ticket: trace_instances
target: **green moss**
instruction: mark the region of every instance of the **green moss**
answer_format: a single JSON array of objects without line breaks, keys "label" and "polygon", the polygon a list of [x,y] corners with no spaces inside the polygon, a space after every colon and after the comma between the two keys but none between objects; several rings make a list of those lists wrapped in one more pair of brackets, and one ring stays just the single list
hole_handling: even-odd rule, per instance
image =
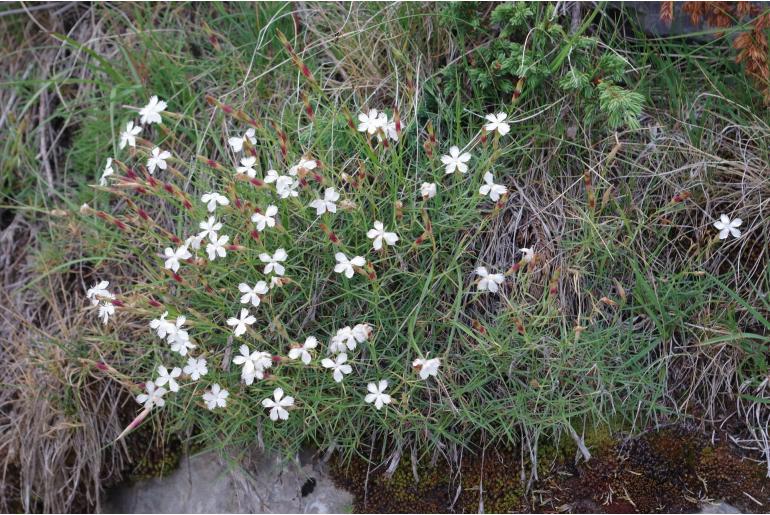
[{"label": "green moss", "polygon": [[[355,493],[354,512],[415,513],[436,513],[447,512],[452,506],[455,511],[476,513],[479,507],[479,486],[483,485],[485,510],[492,512],[523,511],[523,489],[519,482],[517,459],[512,452],[503,452],[492,458],[487,454],[484,468],[480,456],[464,456],[460,471],[453,471],[447,463],[440,463],[433,467],[421,464],[417,469],[419,481],[415,482],[411,462],[403,459],[390,479],[379,469],[372,473],[364,459],[354,458],[348,463],[332,461],[332,472],[337,484]],[[460,493],[456,500],[454,496],[460,486]]]},{"label": "green moss", "polygon": [[[571,505],[575,511],[622,512],[692,512],[698,508],[699,499],[711,498],[722,499],[748,512],[762,508],[748,500],[747,493],[766,505],[770,502],[770,484],[764,476],[765,470],[760,464],[744,459],[725,442],[714,446],[699,433],[676,427],[630,439],[617,439],[609,428],[600,426],[586,433],[585,440],[593,455],[592,460],[575,465],[575,444],[569,437],[558,442],[542,442],[538,449],[538,471],[541,479],[534,487],[538,500],[530,502],[520,478],[520,448],[501,451],[487,450],[483,464],[480,456],[464,456],[459,472],[443,462],[434,467],[418,466],[419,481],[415,483],[409,459],[402,460],[392,477],[387,479],[380,467],[368,466],[365,460],[356,458],[347,463],[336,461],[332,464],[333,476],[340,486],[352,492],[355,497],[354,508],[356,512],[415,512],[430,513],[451,511],[479,512],[479,485],[483,486],[484,509],[488,512],[548,511]],[[547,498],[551,504],[539,504]]]}]

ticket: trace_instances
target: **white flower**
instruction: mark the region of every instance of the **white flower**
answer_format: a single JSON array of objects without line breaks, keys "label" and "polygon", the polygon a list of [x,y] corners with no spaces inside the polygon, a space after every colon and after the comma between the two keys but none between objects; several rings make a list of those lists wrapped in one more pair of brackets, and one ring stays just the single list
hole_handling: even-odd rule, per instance
[{"label": "white flower", "polygon": [[107,186],[107,177],[114,175],[114,169],[112,168],[112,164],[113,158],[108,158],[107,162],[102,175],[99,182],[100,186]]},{"label": "white flower", "polygon": [[715,228],[719,230],[719,237],[721,240],[725,239],[730,235],[736,238],[741,237],[741,231],[737,228],[742,224],[742,220],[738,218],[731,220],[728,215],[722,214],[719,221],[718,221],[713,224]]},{"label": "white flower", "polygon": [[[389,121],[387,114],[384,112],[380,112],[378,117],[380,125],[387,137],[391,139],[396,142],[398,141],[399,137],[398,133],[396,129],[396,124],[395,119]],[[378,132],[377,137],[378,141],[382,141],[382,137]]]},{"label": "white flower", "polygon": [[154,407],[154,406],[163,407],[165,403],[163,397],[167,392],[166,388],[156,387],[156,384],[152,381],[148,381],[145,385],[146,393],[139,394],[136,398],[137,403],[144,405],[144,408],[148,409]]},{"label": "white flower", "polygon": [[290,176],[296,176],[301,168],[307,171],[315,169],[317,166],[317,162],[314,160],[308,160],[303,157],[298,164],[293,166],[287,171]]},{"label": "white flower", "polygon": [[430,376],[437,376],[438,370],[440,366],[440,362],[439,358],[425,359],[418,358],[414,360],[412,366],[419,369],[419,375],[422,380],[426,379]]},{"label": "white flower", "polygon": [[349,260],[343,252],[338,252],[334,255],[337,262],[334,268],[335,273],[343,273],[348,278],[352,278],[354,274],[354,266],[359,267],[365,266],[366,262],[362,256],[356,256]]},{"label": "white flower", "polygon": [[275,216],[277,214],[278,210],[277,206],[273,205],[269,205],[265,210],[264,214],[258,212],[254,213],[251,217],[251,221],[256,224],[257,231],[261,232],[267,227],[273,228],[276,225]]},{"label": "white flower", "polygon": [[236,168],[236,174],[246,174],[250,178],[256,178],[256,170],[253,168],[257,161],[256,157],[251,156],[249,157],[245,157],[241,159],[241,166]]},{"label": "white flower", "polygon": [[87,290],[86,294],[88,298],[93,306],[97,305],[101,299],[114,299],[114,295],[111,294],[107,289],[109,285],[109,281],[100,281],[91,288]]},{"label": "white flower", "polygon": [[148,104],[143,107],[139,112],[140,116],[140,123],[145,124],[162,123],[162,119],[160,115],[166,108],[167,104],[165,101],[159,100],[157,96],[152,96]]},{"label": "white flower", "polygon": [[[213,239],[217,238],[217,233],[222,227],[222,223],[217,222],[216,218],[214,216],[210,216],[207,221],[200,222],[199,226],[202,231],[198,235],[199,241],[208,237],[209,238]],[[200,243],[197,245],[200,246]]]},{"label": "white flower", "polygon": [[206,375],[208,371],[207,366],[207,360],[204,358],[198,358],[190,357],[188,360],[187,365],[183,367],[183,372],[189,376],[193,380],[199,380],[202,376]]},{"label": "white flower", "polygon": [[270,408],[270,420],[277,421],[278,419],[287,420],[289,415],[288,411],[284,408],[291,407],[294,403],[294,398],[290,396],[284,397],[284,391],[280,388],[275,388],[273,395],[274,399],[267,398],[262,401],[262,405],[267,408]]},{"label": "white flower", "polygon": [[153,319],[150,323],[150,327],[157,332],[157,334],[161,339],[165,339],[169,335],[176,333],[176,326],[171,322],[166,320],[166,316],[168,315],[168,311],[165,311],[159,319]]},{"label": "white flower", "polygon": [[278,276],[283,276],[285,272],[285,268],[281,263],[286,261],[288,256],[286,252],[283,248],[278,248],[272,256],[267,253],[261,253],[258,258],[264,263],[266,263],[263,272],[265,274],[273,273]]},{"label": "white flower", "polygon": [[382,127],[383,119],[379,115],[377,109],[370,109],[368,113],[361,113],[357,116],[359,121],[358,130],[360,132],[366,132],[370,135],[374,134]]},{"label": "white flower", "polygon": [[157,369],[159,376],[155,381],[156,386],[163,386],[168,383],[168,387],[171,392],[176,392],[180,389],[176,379],[181,375],[182,371],[179,367],[175,367],[169,372],[165,366],[161,365]]},{"label": "white flower", "polygon": [[478,287],[479,291],[485,291],[487,290],[493,293],[498,291],[499,287],[504,281],[504,275],[499,273],[495,274],[490,274],[485,267],[481,266],[476,269],[476,274],[480,276]]},{"label": "white flower", "polygon": [[226,407],[226,400],[229,395],[228,391],[221,388],[221,387],[218,383],[214,383],[209,390],[205,391],[202,397],[209,410],[213,410],[218,407],[222,408]]},{"label": "white flower", "polygon": [[525,263],[530,263],[534,258],[534,250],[530,248],[519,248],[522,253],[522,258]]},{"label": "white flower", "polygon": [[243,293],[240,300],[241,303],[246,304],[251,303],[253,306],[258,307],[260,303],[260,299],[259,295],[263,295],[269,292],[265,281],[259,280],[252,289],[247,283],[240,283],[238,287],[240,292]]},{"label": "white flower", "polygon": [[175,333],[169,336],[168,341],[171,347],[171,350],[178,353],[182,356],[186,356],[189,350],[194,349],[196,346],[192,342],[187,331],[181,330],[178,329]]},{"label": "white flower", "polygon": [[364,323],[365,324],[358,324],[353,327],[352,332],[353,336],[357,342],[362,343],[367,340],[371,335],[373,331],[372,327],[368,324]]},{"label": "white flower", "polygon": [[249,128],[242,137],[230,137],[228,140],[229,145],[230,145],[234,152],[241,152],[244,144],[247,139],[251,145],[255,145],[257,141],[255,135],[255,128]]},{"label": "white flower", "polygon": [[347,326],[338,330],[336,334],[332,339],[330,343],[329,350],[332,353],[342,353],[346,351],[346,348],[351,351],[355,350],[358,342],[365,341],[365,337],[363,340],[358,339],[353,329]]},{"label": "white flower", "polygon": [[105,302],[100,305],[98,311],[98,315],[102,320],[103,324],[107,324],[110,316],[114,315],[115,311],[114,305],[110,302]]},{"label": "white flower", "polygon": [[280,198],[284,199],[290,197],[297,197],[299,193],[297,190],[299,182],[290,176],[279,176],[276,180],[276,191]]},{"label": "white flower", "polygon": [[383,223],[379,221],[374,221],[374,228],[369,230],[367,233],[367,237],[373,240],[373,249],[378,250],[382,249],[383,240],[388,245],[394,245],[400,238],[393,232],[386,232]]},{"label": "white flower", "polygon": [[227,325],[234,326],[234,332],[235,336],[240,336],[246,332],[246,326],[255,323],[256,319],[254,316],[250,315],[248,309],[242,308],[240,314],[239,318],[231,317],[226,321]]},{"label": "white flower", "polygon": [[201,197],[201,201],[206,204],[209,212],[214,212],[216,209],[218,204],[224,206],[229,205],[229,201],[227,197],[216,192],[210,192],[205,194]]},{"label": "white flower", "polygon": [[342,382],[345,374],[349,374],[353,371],[350,365],[346,364],[347,356],[344,352],[337,355],[334,360],[327,358],[323,359],[321,363],[323,367],[333,370],[333,377],[336,383]]},{"label": "white flower", "polygon": [[510,130],[509,124],[503,121],[507,118],[507,114],[502,112],[495,114],[487,114],[485,118],[489,122],[484,125],[484,129],[488,132],[492,132],[496,131],[502,136],[506,135]]},{"label": "white flower", "polygon": [[462,173],[466,173],[468,170],[468,166],[466,163],[470,160],[471,156],[470,154],[466,152],[461,154],[459,148],[456,146],[452,146],[449,151],[449,155],[444,155],[440,158],[445,167],[445,174],[450,174],[456,171]]},{"label": "white flower", "polygon": [[161,151],[159,147],[155,147],[152,151],[150,156],[147,161],[146,165],[150,174],[154,173],[156,167],[164,171],[167,167],[166,159],[171,158],[171,153],[167,151]]},{"label": "white flower", "polygon": [[135,126],[133,121],[129,121],[126,125],[125,130],[121,132],[120,137],[119,148],[124,149],[127,145],[131,147],[136,147],[136,136],[140,134],[142,130],[140,126]]},{"label": "white flower", "polygon": [[178,316],[174,323],[165,319],[168,314],[166,310],[159,319],[155,319],[150,322],[151,329],[155,330],[160,338],[166,339],[171,346],[172,351],[177,352],[182,356],[186,355],[188,350],[196,347],[190,340],[188,332],[182,328],[186,321],[186,316]]},{"label": "white flower", "polygon": [[423,182],[421,186],[421,196],[426,199],[432,198],[436,195],[437,187],[435,183],[431,183]]},{"label": "white flower", "polygon": [[185,239],[184,244],[185,246],[190,247],[196,250],[200,249],[201,244],[205,237],[200,234],[196,234]]},{"label": "white flower", "polygon": [[377,410],[380,410],[384,404],[389,404],[392,400],[389,394],[384,393],[388,386],[388,380],[380,380],[378,384],[370,383],[367,385],[367,389],[370,393],[365,396],[365,403],[373,403]]},{"label": "white flower", "polygon": [[340,196],[333,188],[326,188],[325,190],[323,199],[316,199],[309,204],[310,207],[315,208],[318,216],[322,215],[326,212],[335,213],[337,208],[336,203]]},{"label": "white flower", "polygon": [[166,259],[164,264],[164,268],[172,270],[175,274],[178,272],[180,265],[180,260],[185,260],[191,257],[192,255],[185,244],[175,249],[168,247],[164,250],[164,255]]},{"label": "white flower", "polygon": [[275,183],[275,190],[281,198],[295,197],[299,195],[297,188],[300,182],[287,175],[280,175],[274,170],[268,170],[265,179],[265,183],[270,184]]},{"label": "white flower", "polygon": [[182,338],[188,338],[187,332],[183,328],[186,322],[186,316],[179,315],[176,319],[170,331],[168,331],[168,341],[171,342],[176,336],[181,334]]},{"label": "white flower", "polygon": [[313,336],[308,336],[303,345],[299,347],[295,347],[291,348],[289,352],[288,357],[293,360],[301,357],[302,362],[306,365],[310,363],[312,357],[309,351],[317,347],[317,339]]},{"label": "white flower", "polygon": [[243,381],[248,385],[252,384],[255,378],[260,379],[264,379],[264,371],[272,365],[271,357],[269,353],[258,351],[250,352],[246,345],[241,345],[239,349],[241,355],[234,358],[233,363],[242,366],[241,376]]},{"label": "white flower", "polygon": [[210,261],[215,260],[217,256],[221,258],[226,257],[226,246],[229,240],[229,236],[225,235],[219,236],[213,233],[210,237],[210,243],[207,244],[206,249]]},{"label": "white flower", "polygon": [[270,184],[274,182],[277,182],[278,178],[281,177],[276,170],[272,169],[271,169],[269,170],[268,170],[266,175],[264,178],[264,182],[268,184]]},{"label": "white flower", "polygon": [[497,202],[502,194],[507,193],[507,189],[504,185],[494,184],[494,178],[491,172],[485,172],[484,178],[485,184],[480,187],[479,192],[482,195],[489,195],[491,200]]}]

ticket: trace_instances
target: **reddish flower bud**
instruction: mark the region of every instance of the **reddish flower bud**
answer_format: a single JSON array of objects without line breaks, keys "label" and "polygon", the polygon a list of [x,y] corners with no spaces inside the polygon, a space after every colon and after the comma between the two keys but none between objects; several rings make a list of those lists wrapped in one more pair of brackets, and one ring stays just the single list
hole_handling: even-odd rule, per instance
[{"label": "reddish flower bud", "polygon": [[164,183],[164,188],[168,193],[172,194],[174,193],[174,189],[172,185],[169,183]]},{"label": "reddish flower bud", "polygon": [[112,304],[118,307],[124,307],[125,305],[123,302],[117,299],[114,299],[110,302],[112,302]]},{"label": "reddish flower bud", "polygon": [[183,202],[183,206],[187,209],[192,209],[193,206],[189,200],[185,198]]},{"label": "reddish flower bud", "polygon": [[278,363],[281,361],[281,357],[277,355],[273,355],[275,356],[271,356],[273,363]]},{"label": "reddish flower bud", "polygon": [[260,237],[259,232],[256,230],[252,230],[250,234],[255,241],[259,241]]},{"label": "reddish flower bud", "polygon": [[262,187],[264,186],[264,182],[261,180],[254,178],[250,180],[250,183],[257,187]]},{"label": "reddish flower bud", "polygon": [[137,193],[142,194],[146,194],[147,192],[147,190],[146,189],[142,187],[139,187],[136,189]]},{"label": "reddish flower bud", "polygon": [[177,273],[173,273],[173,277],[176,282],[182,283],[183,281],[182,277],[178,274]]},{"label": "reddish flower bud", "polygon": [[154,177],[150,176],[147,179],[149,184],[151,187],[155,187],[158,185],[158,181],[155,180]]},{"label": "reddish flower bud", "polygon": [[174,235],[171,236],[171,240],[174,244],[178,245],[181,244],[181,239]]},{"label": "reddish flower bud", "polygon": [[162,304],[154,299],[153,298],[149,298],[148,302],[151,306],[159,308],[160,307],[162,307]]},{"label": "reddish flower bud", "polygon": [[221,107],[224,112],[228,114],[231,114],[234,110],[235,109],[231,106],[227,104],[222,104]]},{"label": "reddish flower bud", "polygon": [[121,230],[127,230],[128,228],[125,223],[117,219],[114,219],[114,224]]}]

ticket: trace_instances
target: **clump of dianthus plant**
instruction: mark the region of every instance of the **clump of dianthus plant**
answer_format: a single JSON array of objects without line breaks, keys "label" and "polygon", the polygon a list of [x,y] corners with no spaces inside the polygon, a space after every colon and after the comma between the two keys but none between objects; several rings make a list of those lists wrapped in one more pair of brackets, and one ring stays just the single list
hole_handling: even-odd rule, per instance
[{"label": "clump of dianthus plant", "polygon": [[[451,330],[438,311],[443,299],[474,299],[503,293],[512,275],[524,270],[537,256],[530,248],[519,249],[520,259],[499,270],[462,251],[466,232],[482,230],[508,201],[508,190],[495,166],[512,126],[506,112],[478,113],[465,141],[438,141],[430,128],[426,138],[415,120],[408,125],[394,108],[389,114],[380,107],[360,107],[356,118],[345,109],[345,120],[321,120],[309,99],[303,94],[305,122],[335,132],[335,148],[287,133],[276,120],[257,119],[208,95],[209,108],[228,122],[226,134],[191,144],[185,131],[173,131],[184,124],[184,116],[174,111],[173,103],[153,95],[135,118],[124,120],[117,144],[120,153],[108,160],[99,187],[122,199],[129,212],[109,213],[84,205],[80,212],[98,217],[121,233],[121,242],[148,270],[146,281],[135,285],[99,282],[87,292],[97,316],[107,327],[124,312],[144,319],[154,344],[140,373],[104,363],[99,368],[133,378],[138,415],[124,433],[133,429],[155,410],[168,409],[199,417],[247,417],[277,427],[294,422],[303,434],[326,423],[334,425],[339,413],[364,414],[396,427],[407,413],[436,405],[449,417],[456,410],[451,399],[457,387],[450,372],[464,349],[452,349],[447,336]],[[459,282],[435,261],[437,255],[450,255],[462,277]],[[323,96],[305,65],[297,63],[321,104]],[[406,145],[421,150],[415,157],[404,152]],[[418,310],[431,305],[432,309],[417,321]]]},{"label": "clump of dianthus plant", "polygon": [[[133,119],[124,120],[116,145],[120,153],[109,159],[97,187],[120,199],[123,212],[110,213],[83,205],[82,214],[94,215],[122,235],[117,244],[146,272],[145,280],[133,285],[99,281],[86,292],[93,311],[106,328],[125,313],[145,320],[154,345],[130,371],[117,364],[99,363],[99,369],[130,380],[138,404],[136,417],[124,434],[161,408],[200,426],[226,429],[231,436],[237,427],[255,428],[260,437],[295,445],[307,436],[331,446],[357,443],[367,435],[412,431],[416,438],[431,438],[428,426],[442,432],[456,422],[484,420],[495,393],[476,380],[485,360],[494,363],[494,342],[484,340],[486,327],[500,320],[511,325],[497,332],[509,338],[526,337],[527,327],[517,316],[478,321],[494,298],[510,308],[514,284],[538,264],[537,241],[515,250],[512,263],[481,262],[470,244],[509,203],[508,178],[500,165],[513,137],[515,122],[503,108],[469,117],[473,122],[442,142],[429,123],[401,119],[398,108],[359,106],[357,117],[328,100],[303,62],[288,48],[312,92],[304,93],[299,126],[287,129],[276,119],[259,119],[207,95],[212,115],[222,117],[224,133],[190,141],[193,130],[185,130],[186,117],[174,111],[174,105],[153,95]],[[741,237],[741,220],[724,215],[714,225],[721,239]],[[543,295],[556,296],[559,282],[555,273]]]}]

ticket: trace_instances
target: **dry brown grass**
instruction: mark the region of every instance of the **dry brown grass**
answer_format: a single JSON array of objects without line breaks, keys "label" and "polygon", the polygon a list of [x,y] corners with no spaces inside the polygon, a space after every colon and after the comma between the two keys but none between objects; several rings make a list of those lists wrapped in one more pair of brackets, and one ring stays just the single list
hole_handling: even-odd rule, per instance
[{"label": "dry brown grass", "polygon": [[[98,509],[102,500],[102,485],[119,476],[126,464],[127,447],[110,445],[113,436],[121,431],[120,409],[126,398],[126,389],[76,359],[86,329],[93,322],[83,320],[83,285],[91,280],[87,267],[77,274],[41,253],[41,241],[70,225],[64,211],[56,210],[56,197],[64,188],[69,118],[53,120],[55,106],[88,97],[89,87],[66,88],[40,83],[31,103],[13,88],[0,88],[1,128],[8,138],[18,137],[18,141],[5,140],[15,154],[6,156],[4,164],[8,189],[19,197],[3,198],[0,203],[37,202],[43,211],[0,209],[0,380],[4,386],[0,390],[0,511],[65,512]],[[56,77],[87,77],[89,73],[83,63],[72,59],[46,32],[60,32],[83,41],[94,41],[100,30],[92,8],[82,4],[64,4],[15,6],[0,17],[3,53],[0,59],[0,73],[4,80],[44,80]],[[57,248],[64,259],[80,257],[77,238],[62,237]],[[29,182],[29,170],[40,169],[38,184]]]}]

